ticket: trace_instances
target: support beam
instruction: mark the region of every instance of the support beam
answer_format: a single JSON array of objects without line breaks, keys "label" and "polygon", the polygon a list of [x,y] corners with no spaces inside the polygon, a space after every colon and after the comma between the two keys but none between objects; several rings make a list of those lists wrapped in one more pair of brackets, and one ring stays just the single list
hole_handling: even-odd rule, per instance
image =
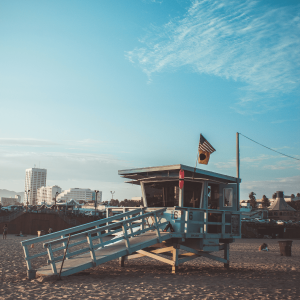
[{"label": "support beam", "polygon": [[175,274],[178,270],[178,261],[179,247],[181,246],[177,245],[174,245],[173,252],[173,258],[172,256],[174,264],[172,266],[172,273]]},{"label": "support beam", "polygon": [[224,263],[224,267],[228,269],[229,269],[229,243],[225,243],[227,244],[224,244],[224,259],[227,260],[227,263]]},{"label": "support beam", "polygon": [[120,267],[124,267],[124,264],[126,256],[122,256],[120,257],[119,258],[119,263]]},{"label": "support beam", "polygon": [[167,259],[152,253],[142,250],[137,250],[139,251],[135,251],[138,253],[155,259],[171,265],[173,266],[174,262],[174,261]]}]

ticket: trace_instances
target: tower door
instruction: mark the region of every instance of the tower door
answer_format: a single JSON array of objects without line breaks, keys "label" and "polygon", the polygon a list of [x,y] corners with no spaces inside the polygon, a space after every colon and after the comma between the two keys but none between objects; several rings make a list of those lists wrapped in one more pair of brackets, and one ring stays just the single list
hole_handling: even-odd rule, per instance
[{"label": "tower door", "polygon": [[220,184],[219,187],[219,206],[221,210],[224,210],[237,211],[237,185],[235,184]]}]

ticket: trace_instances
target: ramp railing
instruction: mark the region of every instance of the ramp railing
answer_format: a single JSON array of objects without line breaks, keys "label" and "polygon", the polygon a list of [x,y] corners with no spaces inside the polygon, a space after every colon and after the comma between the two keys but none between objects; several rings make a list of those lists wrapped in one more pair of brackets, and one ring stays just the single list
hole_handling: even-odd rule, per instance
[{"label": "ramp railing", "polygon": [[[95,251],[99,249],[120,241],[124,240],[127,252],[130,255],[133,251],[131,247],[130,238],[151,230],[156,231],[157,241],[161,243],[161,238],[160,233],[161,227],[166,226],[167,222],[161,222],[159,217],[167,208],[163,208],[155,211],[145,212],[145,208],[139,208],[128,212],[119,214],[103,219],[64,230],[36,238],[21,242],[24,249],[26,263],[28,270],[32,270],[31,260],[44,255],[48,255],[47,263],[51,265],[53,274],[57,274],[56,263],[62,260],[64,252],[66,252],[66,259],[89,252],[94,266],[97,266],[97,261]],[[29,246],[46,241],[42,246],[48,250],[31,255],[29,253]],[[69,233],[71,234],[67,252],[66,247]],[[114,234],[121,234],[121,235],[111,238]],[[152,223],[146,220],[151,217]],[[110,222],[115,222],[104,226],[103,225]]]}]

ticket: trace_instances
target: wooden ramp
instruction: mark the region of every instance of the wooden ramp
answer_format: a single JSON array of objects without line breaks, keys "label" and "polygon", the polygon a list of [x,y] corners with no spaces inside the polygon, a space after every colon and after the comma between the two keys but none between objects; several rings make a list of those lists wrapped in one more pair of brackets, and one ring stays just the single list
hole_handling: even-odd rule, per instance
[{"label": "wooden ramp", "polygon": [[[163,230],[168,223],[162,216],[166,208],[159,209],[154,211],[146,212],[144,208],[138,208],[113,216],[107,218],[71,228],[44,236],[21,242],[24,249],[25,256],[28,272],[28,277],[33,277],[37,274],[46,276],[59,274],[61,269],[61,276],[67,276],[101,264],[117,258],[127,256],[148,247],[174,237],[184,237],[179,233],[164,232]],[[36,270],[32,269],[31,260],[48,255],[46,265]],[[30,253],[35,244],[42,244],[46,250],[32,254]]]},{"label": "wooden ramp", "polygon": [[[67,276],[87,269],[104,263],[120,257],[125,256],[129,254],[126,245],[125,241],[123,240],[110,245],[100,249],[94,251],[96,259],[95,262],[92,261],[90,252],[85,253],[76,257],[65,260],[62,269],[61,276]],[[132,252],[134,252],[146,248],[155,244],[159,242],[157,236],[155,232],[147,232],[138,236],[130,238],[130,247]],[[53,275],[52,266],[48,265],[38,269],[37,270],[36,274],[46,276]],[[172,237],[172,233],[162,232],[160,234],[161,238],[160,241],[164,241]],[[56,262],[56,269],[60,271],[61,265],[61,261]]]}]

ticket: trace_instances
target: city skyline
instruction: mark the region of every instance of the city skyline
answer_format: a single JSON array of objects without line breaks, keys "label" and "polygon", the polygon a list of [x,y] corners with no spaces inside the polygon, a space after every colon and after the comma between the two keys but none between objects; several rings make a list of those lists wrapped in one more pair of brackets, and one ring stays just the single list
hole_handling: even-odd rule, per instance
[{"label": "city skyline", "polygon": [[[235,134],[239,132],[252,139],[275,150],[300,159],[299,93],[300,5],[297,1],[213,1],[159,1],[145,0],[104,2],[56,1],[47,2],[31,1],[0,2],[2,16],[0,23],[2,45],[0,49],[1,76],[0,177],[0,188],[19,192],[24,190],[24,170],[36,165],[48,170],[47,185],[59,185],[64,190],[73,187],[102,189],[104,201],[110,199],[110,191],[114,191],[118,200],[142,195],[140,188],[124,183],[117,170],[142,167],[181,164],[195,166],[200,132],[216,150],[211,156],[209,163],[197,167],[236,177],[235,160]],[[299,160],[290,159],[266,149],[240,136],[241,179],[241,199],[248,199],[248,194],[253,191],[260,199],[264,193],[270,198],[275,191],[284,191],[286,195],[299,192],[300,168]]]}]

